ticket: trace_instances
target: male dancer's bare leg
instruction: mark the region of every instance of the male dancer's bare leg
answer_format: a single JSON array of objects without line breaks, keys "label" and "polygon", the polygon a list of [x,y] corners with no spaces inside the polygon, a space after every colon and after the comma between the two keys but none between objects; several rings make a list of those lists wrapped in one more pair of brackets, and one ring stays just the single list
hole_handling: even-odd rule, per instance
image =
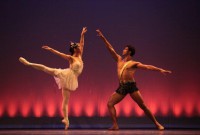
[{"label": "male dancer's bare leg", "polygon": [[70,91],[66,89],[62,89],[62,95],[63,99],[62,104],[62,110],[64,118],[62,121],[65,125],[65,129],[68,129],[69,125],[68,114],[68,106],[70,95]]},{"label": "male dancer's bare leg", "polygon": [[115,93],[112,94],[107,104],[108,109],[112,119],[113,124],[111,128],[108,129],[111,130],[118,130],[119,128],[118,123],[117,125],[116,110],[114,106],[114,105],[120,102],[125,96],[126,95],[121,95],[115,92]]},{"label": "male dancer's bare leg", "polygon": [[145,104],[141,95],[139,91],[135,91],[137,92],[134,92],[130,94],[131,98],[135,101],[144,112],[147,116],[148,117],[150,118],[159,130],[164,130],[164,128],[156,119],[149,109]]}]

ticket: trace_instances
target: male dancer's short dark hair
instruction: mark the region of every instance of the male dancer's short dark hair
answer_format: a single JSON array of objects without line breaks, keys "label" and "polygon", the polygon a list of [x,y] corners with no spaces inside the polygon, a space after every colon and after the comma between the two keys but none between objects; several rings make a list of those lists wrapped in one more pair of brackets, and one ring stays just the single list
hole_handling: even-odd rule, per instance
[{"label": "male dancer's short dark hair", "polygon": [[132,53],[130,53],[130,56],[134,56],[135,54],[135,48],[134,47],[130,45],[126,45],[127,48],[128,46],[128,50]]}]

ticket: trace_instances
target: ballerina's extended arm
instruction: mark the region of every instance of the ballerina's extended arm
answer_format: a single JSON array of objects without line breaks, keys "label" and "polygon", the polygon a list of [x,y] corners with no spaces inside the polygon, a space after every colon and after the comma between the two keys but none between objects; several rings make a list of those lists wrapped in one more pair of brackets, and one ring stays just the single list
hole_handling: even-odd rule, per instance
[{"label": "ballerina's extended arm", "polygon": [[84,35],[87,31],[87,27],[83,27],[81,34],[80,41],[80,48],[81,56],[83,54],[84,42]]},{"label": "ballerina's extended arm", "polygon": [[51,52],[63,58],[69,60],[67,61],[71,61],[72,60],[71,55],[68,55],[60,52],[48,46],[42,46],[42,48]]}]

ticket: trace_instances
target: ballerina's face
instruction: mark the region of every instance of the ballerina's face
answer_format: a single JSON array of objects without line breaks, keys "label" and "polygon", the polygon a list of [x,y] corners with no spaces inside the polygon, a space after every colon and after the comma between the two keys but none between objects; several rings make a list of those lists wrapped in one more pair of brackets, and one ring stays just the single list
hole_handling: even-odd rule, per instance
[{"label": "ballerina's face", "polygon": [[71,42],[70,47],[71,48],[73,48],[73,51],[74,53],[77,52],[79,53],[80,51],[80,47],[79,43],[77,43]]}]

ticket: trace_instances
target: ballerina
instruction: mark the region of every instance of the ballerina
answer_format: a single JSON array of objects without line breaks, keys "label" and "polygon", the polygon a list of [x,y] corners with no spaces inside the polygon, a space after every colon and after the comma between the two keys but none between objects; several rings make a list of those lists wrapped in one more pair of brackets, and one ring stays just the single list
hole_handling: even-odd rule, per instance
[{"label": "ballerina", "polygon": [[81,34],[80,43],[75,43],[71,42],[70,45],[70,49],[71,55],[68,55],[60,52],[48,46],[42,46],[42,48],[51,52],[65,59],[69,62],[69,68],[65,69],[63,69],[51,68],[41,64],[33,63],[30,62],[25,59],[26,58],[21,57],[20,56],[19,61],[25,65],[44,72],[53,76],[54,76],[55,80],[58,85],[58,88],[62,90],[62,112],[64,117],[62,120],[62,121],[65,125],[65,129],[68,129],[69,125],[68,112],[68,104],[71,92],[76,90],[78,87],[78,76],[82,73],[83,67],[83,63],[82,59],[84,44],[84,36],[87,31],[87,27],[83,27]]}]

